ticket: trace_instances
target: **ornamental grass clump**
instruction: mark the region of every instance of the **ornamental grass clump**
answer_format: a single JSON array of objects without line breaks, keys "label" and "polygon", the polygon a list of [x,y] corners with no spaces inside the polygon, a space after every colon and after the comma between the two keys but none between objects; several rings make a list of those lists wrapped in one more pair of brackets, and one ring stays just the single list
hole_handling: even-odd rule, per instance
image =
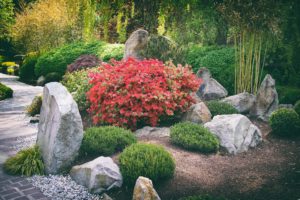
[{"label": "ornamental grass clump", "polygon": [[92,127],[87,129],[84,134],[83,140],[81,145],[80,150],[81,155],[84,155],[90,157],[109,156],[117,152],[121,151],[126,147],[137,142],[136,138],[133,133],[129,130],[124,129],[119,127],[109,126],[104,126],[102,127]]},{"label": "ornamental grass clump", "polygon": [[42,96],[35,96],[32,102],[26,109],[26,113],[30,116],[34,116],[38,114],[40,114],[40,112],[42,105]]},{"label": "ornamental grass clump", "polygon": [[272,129],[272,134],[280,136],[285,137],[300,135],[300,120],[299,116],[295,110],[286,108],[282,108],[277,110],[272,113],[269,119],[269,122]]},{"label": "ornamental grass clump", "polygon": [[4,164],[4,170],[8,173],[14,175],[23,175],[27,176],[38,175],[43,175],[44,173],[44,166],[39,148],[38,146],[36,146],[23,150],[19,152],[14,156],[6,160]]},{"label": "ornamental grass clump", "polygon": [[150,144],[141,143],[137,143],[130,146],[125,149],[121,154],[119,158],[120,165],[120,169],[125,183],[130,184],[128,185],[133,185],[139,176],[143,176],[151,179],[155,184],[155,182],[170,178],[173,176],[175,168],[175,163],[172,155],[161,146]]},{"label": "ornamental grass clump", "polygon": [[209,153],[218,151],[219,147],[219,141],[216,136],[215,136],[206,128],[201,125],[196,124],[189,122],[183,122],[181,123],[175,124],[175,125],[171,127],[171,132],[170,134],[171,138],[171,142],[188,150],[201,151],[199,152]]},{"label": "ornamental grass clump", "polygon": [[117,61],[112,61],[112,64],[103,64],[99,67],[98,72],[94,72],[90,73],[92,87],[87,94],[87,99],[91,104],[89,111],[92,116],[94,124],[104,123],[135,129],[137,125],[141,121],[152,126],[156,126],[159,122],[160,116],[173,116],[175,111],[185,112],[195,100],[188,94],[197,90],[200,84],[200,80],[193,74],[189,67],[185,67],[178,65],[177,67],[170,63],[166,65],[160,61],[152,59],[139,61],[132,58],[127,60]]}]

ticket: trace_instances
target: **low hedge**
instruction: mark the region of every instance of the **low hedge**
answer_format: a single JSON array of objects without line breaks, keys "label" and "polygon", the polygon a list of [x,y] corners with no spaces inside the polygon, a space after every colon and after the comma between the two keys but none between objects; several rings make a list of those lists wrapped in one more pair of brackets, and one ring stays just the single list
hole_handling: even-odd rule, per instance
[{"label": "low hedge", "polygon": [[13,96],[13,90],[9,87],[1,83],[0,84],[0,100],[3,100],[8,98],[12,98]]},{"label": "low hedge", "polygon": [[213,117],[217,115],[233,114],[237,114],[239,113],[238,110],[231,105],[225,102],[217,101],[218,100],[213,100],[205,103],[210,111],[212,116]]},{"label": "low hedge", "polygon": [[175,163],[172,155],[161,146],[150,144],[141,143],[137,143],[130,146],[125,149],[121,154],[119,158],[120,168],[123,178],[125,183],[129,185],[134,185],[136,179],[140,176],[148,177],[154,182],[170,178],[173,176],[175,168]]},{"label": "low hedge", "polygon": [[84,134],[83,140],[81,145],[80,152],[82,156],[94,157],[105,156],[109,156],[117,152],[121,151],[126,147],[134,143],[136,143],[136,139],[132,132],[128,130],[119,127],[109,126],[104,126],[102,127],[92,127],[87,129]]},{"label": "low hedge", "polygon": [[272,133],[279,136],[286,137],[298,135],[300,135],[300,120],[299,116],[295,110],[286,108],[282,108],[273,112],[270,117],[269,120],[270,125],[272,129]]},{"label": "low hedge", "polygon": [[219,147],[219,141],[216,136],[215,136],[206,128],[201,125],[196,124],[189,122],[181,122],[171,127],[171,142],[186,149],[190,150],[201,151],[199,152],[209,153],[218,151]]}]

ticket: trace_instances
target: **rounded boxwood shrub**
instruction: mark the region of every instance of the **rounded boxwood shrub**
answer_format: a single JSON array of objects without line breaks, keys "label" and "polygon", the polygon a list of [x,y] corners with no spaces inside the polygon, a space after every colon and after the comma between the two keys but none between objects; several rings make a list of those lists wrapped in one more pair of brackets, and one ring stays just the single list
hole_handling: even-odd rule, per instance
[{"label": "rounded boxwood shrub", "polygon": [[215,136],[206,128],[201,125],[196,124],[189,122],[181,122],[171,127],[171,141],[175,144],[189,150],[194,150],[207,153],[214,152],[216,152],[219,148],[219,141],[216,136]]},{"label": "rounded boxwood shrub", "polygon": [[30,116],[34,116],[38,114],[40,114],[40,112],[42,104],[42,96],[35,96],[33,100],[32,99],[32,103],[26,108],[26,113]]},{"label": "rounded boxwood shrub", "polygon": [[286,137],[295,135],[300,133],[300,120],[299,116],[294,109],[282,108],[273,112],[270,117],[269,120],[270,125],[272,129],[272,133],[276,135]]},{"label": "rounded boxwood shrub", "polygon": [[238,110],[231,105],[227,103],[215,100],[213,100],[205,103],[210,111],[212,116],[213,117],[217,115],[233,114],[237,114],[239,113]]},{"label": "rounded boxwood shrub", "polygon": [[134,135],[131,131],[118,127],[110,126],[105,126],[101,127],[93,127],[89,128],[85,131],[83,139],[80,150],[81,154],[84,155],[91,157],[106,156],[108,156],[120,151],[122,151],[125,147],[130,145],[134,143],[136,143],[136,139]]},{"label": "rounded boxwood shrub", "polygon": [[34,68],[35,70],[35,65],[39,57],[39,56],[37,53],[33,52],[28,54],[27,54],[24,60],[22,66],[21,64],[19,75],[20,81],[30,84],[34,84],[36,82],[37,78],[35,75]]},{"label": "rounded boxwood shrub", "polygon": [[172,155],[161,146],[150,144],[141,143],[137,143],[130,146],[125,149],[121,154],[119,158],[120,165],[120,169],[125,183],[130,184],[128,185],[133,185],[138,177],[142,176],[150,178],[154,182],[161,180],[170,178],[173,176],[175,168],[175,163]]},{"label": "rounded boxwood shrub", "polygon": [[0,100],[3,100],[8,98],[12,98],[13,96],[13,90],[9,87],[1,83],[0,84]]},{"label": "rounded boxwood shrub", "polygon": [[294,108],[295,112],[296,111],[299,116],[300,116],[300,100],[299,100],[295,103]]},{"label": "rounded boxwood shrub", "polygon": [[19,152],[14,156],[6,160],[3,167],[6,172],[13,175],[23,175],[27,176],[38,175],[43,175],[44,173],[44,166],[39,148],[37,147],[39,146],[35,146],[24,150],[22,150]]}]

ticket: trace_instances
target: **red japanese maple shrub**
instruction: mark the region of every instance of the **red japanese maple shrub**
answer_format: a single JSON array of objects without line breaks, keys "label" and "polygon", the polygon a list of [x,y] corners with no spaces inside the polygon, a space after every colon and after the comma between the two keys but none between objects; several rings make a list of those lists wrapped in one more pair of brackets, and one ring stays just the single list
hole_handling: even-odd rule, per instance
[{"label": "red japanese maple shrub", "polygon": [[152,59],[139,61],[132,58],[127,60],[119,61],[111,61],[112,64],[103,64],[99,67],[99,71],[90,73],[92,87],[86,95],[91,104],[89,111],[92,115],[94,124],[103,123],[135,129],[137,122],[142,120],[147,123],[153,126],[157,126],[160,116],[169,115],[173,115],[175,111],[185,112],[193,102],[193,98],[189,94],[197,90],[201,82],[192,72],[190,68],[179,65],[177,67],[170,63],[165,65],[163,62]]}]

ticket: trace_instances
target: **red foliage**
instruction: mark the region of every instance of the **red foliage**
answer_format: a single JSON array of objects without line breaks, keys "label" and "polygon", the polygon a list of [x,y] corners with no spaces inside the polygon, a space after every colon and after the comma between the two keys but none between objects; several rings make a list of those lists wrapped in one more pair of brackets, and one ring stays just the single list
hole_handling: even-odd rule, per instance
[{"label": "red foliage", "polygon": [[140,61],[130,58],[125,61],[112,61],[112,65],[108,64],[102,64],[99,68],[99,72],[90,73],[92,87],[86,95],[91,104],[89,111],[92,114],[94,123],[106,123],[130,128],[134,129],[138,121],[143,120],[153,126],[157,125],[160,116],[167,115],[173,115],[175,111],[185,112],[193,102],[193,98],[189,94],[198,89],[201,82],[192,72],[190,68],[179,65],[177,67],[170,63],[166,65],[160,61],[152,59]]}]

